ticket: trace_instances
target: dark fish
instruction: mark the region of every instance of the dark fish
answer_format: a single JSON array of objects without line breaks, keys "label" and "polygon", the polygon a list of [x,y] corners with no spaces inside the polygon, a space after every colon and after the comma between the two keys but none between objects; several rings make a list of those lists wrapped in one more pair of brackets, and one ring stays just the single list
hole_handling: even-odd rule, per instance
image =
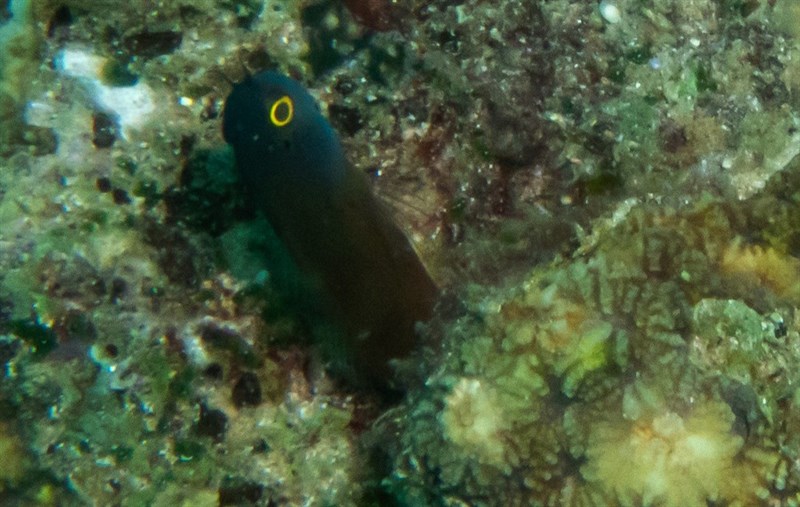
[{"label": "dark fish", "polygon": [[365,176],[347,161],[337,135],[310,95],[298,82],[275,72],[264,72],[247,78],[234,86],[226,101],[223,120],[223,135],[234,151],[239,175],[250,203],[263,213],[300,268],[311,276],[321,288],[334,319],[344,331],[339,352],[351,364],[355,379],[387,386],[391,384],[390,360],[408,355],[416,347],[415,323],[429,319],[439,291],[408,241],[382,203],[375,197]]}]

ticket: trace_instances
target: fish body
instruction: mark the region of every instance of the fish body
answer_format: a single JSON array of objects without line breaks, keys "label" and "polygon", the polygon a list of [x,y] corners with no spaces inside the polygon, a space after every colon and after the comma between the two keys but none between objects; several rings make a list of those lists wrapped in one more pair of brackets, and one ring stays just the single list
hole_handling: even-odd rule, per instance
[{"label": "fish body", "polygon": [[418,343],[414,323],[430,319],[438,290],[410,243],[385,206],[373,193],[367,178],[349,163],[336,133],[308,92],[297,82],[283,75],[267,71],[248,77],[234,86],[226,101],[223,117],[223,135],[234,151],[238,173],[247,199],[254,208],[262,212],[299,267],[317,283],[335,320],[343,330],[341,351],[354,368],[356,379],[389,384],[392,372],[389,361],[408,355]]}]

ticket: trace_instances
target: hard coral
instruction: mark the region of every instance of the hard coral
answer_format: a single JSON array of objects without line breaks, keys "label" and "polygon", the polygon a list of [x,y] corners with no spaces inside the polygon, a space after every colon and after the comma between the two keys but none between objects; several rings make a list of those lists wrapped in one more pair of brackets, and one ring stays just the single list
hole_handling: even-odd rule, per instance
[{"label": "hard coral", "polygon": [[732,275],[741,277],[744,281],[766,286],[778,295],[796,297],[800,296],[800,260],[793,257],[781,254],[771,247],[764,248],[760,246],[743,246],[740,241],[733,241],[723,252],[720,261],[720,267],[723,272]]},{"label": "hard coral", "polygon": [[615,338],[613,326],[582,300],[582,296],[563,286],[578,280],[586,275],[587,266],[581,263],[574,265],[576,269],[565,273],[562,278],[540,289],[538,283],[545,284],[548,280],[532,280],[528,285],[523,304],[508,302],[501,310],[498,321],[491,320],[499,329],[507,328],[502,347],[507,351],[515,351],[521,354],[533,352],[552,368],[551,373],[563,379],[562,392],[568,396],[574,395],[582,379],[589,373],[606,365]]},{"label": "hard coral", "polygon": [[[723,261],[754,211],[749,201],[733,206],[724,201],[711,200],[678,208],[638,204],[623,210],[610,228],[597,227],[597,237],[588,236],[575,258],[539,268],[502,297],[496,293],[474,304],[480,319],[441,324],[446,349],[427,384],[432,388],[399,410],[397,420],[406,420],[392,486],[414,501],[432,503],[424,493],[451,491],[458,501],[483,505],[493,503],[551,505],[704,505],[708,502],[751,504],[772,494],[793,496],[784,468],[800,454],[794,446],[778,450],[773,443],[787,414],[782,401],[795,390],[799,359],[792,350],[796,329],[782,328],[787,303],[795,306],[798,301],[790,289],[795,279],[793,268],[783,271],[789,285],[778,285],[773,276],[750,276],[746,285]],[[756,249],[740,255],[791,268],[797,259],[771,250]],[[444,407],[434,423],[422,407]],[[762,273],[754,263],[738,263],[743,273]]]},{"label": "hard coral", "polygon": [[707,502],[725,498],[730,493],[731,483],[725,480],[735,466],[734,458],[742,447],[742,438],[730,432],[734,416],[727,404],[718,402],[700,403],[683,415],[667,410],[648,414],[631,421],[626,421],[620,415],[599,423],[593,428],[586,454],[588,461],[582,469],[583,474],[590,483],[599,483],[601,488],[615,493],[622,505],[662,505],[666,507],[706,506]]},{"label": "hard coral", "polygon": [[478,379],[462,378],[445,400],[445,407],[441,417],[445,436],[465,452],[495,466],[503,465],[504,460],[502,432],[507,431],[507,420],[504,416],[503,408],[495,390],[483,384]]}]

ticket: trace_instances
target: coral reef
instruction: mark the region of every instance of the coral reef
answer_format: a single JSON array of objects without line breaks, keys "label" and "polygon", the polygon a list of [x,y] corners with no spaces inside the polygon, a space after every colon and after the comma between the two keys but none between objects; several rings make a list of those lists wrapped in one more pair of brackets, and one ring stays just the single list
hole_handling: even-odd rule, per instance
[{"label": "coral reef", "polygon": [[604,489],[613,493],[621,504],[628,505],[703,506],[709,501],[729,500],[736,495],[735,484],[727,479],[732,476],[739,477],[733,460],[742,447],[742,438],[731,434],[731,425],[734,417],[729,407],[723,403],[705,405],[701,403],[683,418],[672,411],[640,416],[627,424],[621,416],[618,420],[601,422],[594,427],[589,438],[590,444],[586,451],[587,463],[581,472],[588,482],[602,484]]},{"label": "coral reef", "polygon": [[[800,361],[797,307],[800,301],[800,134],[800,49],[795,0],[592,2],[505,0],[499,2],[272,0],[186,2],[50,0],[0,4],[0,424],[0,503],[28,505],[142,504],[293,505],[800,505]],[[446,290],[433,321],[419,327],[426,346],[396,365],[406,396],[392,407],[331,377],[310,338],[326,331],[317,306],[264,221],[244,203],[220,131],[220,110],[233,80],[266,69],[280,70],[306,85],[340,135],[348,157],[386,199],[433,276]],[[146,95],[149,113],[132,105]]]},{"label": "coral reef", "polygon": [[[752,202],[745,201],[735,208],[717,199],[673,209],[641,203],[628,211],[626,218],[586,245],[581,256],[540,268],[508,298],[481,300],[468,318],[435,324],[431,332],[446,336],[444,360],[427,381],[428,388],[391,413],[402,434],[391,488],[409,504],[432,504],[440,494],[466,503],[493,504],[493,498],[504,504],[591,505],[598,503],[629,505],[705,505],[709,501],[748,505],[763,501],[773,491],[796,500],[799,493],[792,475],[773,476],[773,470],[791,468],[799,450],[776,445],[792,413],[783,406],[795,395],[799,357],[791,351],[800,335],[791,323],[798,296],[783,289],[800,281],[795,258],[771,250],[772,263],[738,263],[736,271],[729,269],[730,247],[742,238],[737,225],[752,220]],[[771,282],[785,275],[780,286]]]}]

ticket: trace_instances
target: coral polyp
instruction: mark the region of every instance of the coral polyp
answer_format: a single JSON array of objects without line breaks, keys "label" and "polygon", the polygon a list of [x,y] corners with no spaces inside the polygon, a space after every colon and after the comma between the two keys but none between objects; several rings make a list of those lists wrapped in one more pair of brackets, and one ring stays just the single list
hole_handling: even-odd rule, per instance
[{"label": "coral polyp", "polygon": [[618,499],[621,505],[661,505],[669,507],[688,506],[703,507],[710,501],[729,500],[738,496],[736,484],[727,478],[739,475],[734,468],[742,466],[735,460],[743,445],[743,438],[732,432],[734,414],[726,403],[699,401],[683,415],[667,410],[659,412],[650,410],[633,420],[627,420],[619,413],[610,420],[602,420],[595,425],[590,434],[586,454],[587,463],[580,469],[586,480]]},{"label": "coral polyp", "polygon": [[504,413],[504,407],[494,390],[481,385],[478,379],[461,378],[445,400],[445,407],[440,416],[446,438],[450,440],[467,454],[478,456],[489,464],[497,466],[504,464],[506,458],[503,454],[503,433],[509,430],[505,423],[508,420]]}]

